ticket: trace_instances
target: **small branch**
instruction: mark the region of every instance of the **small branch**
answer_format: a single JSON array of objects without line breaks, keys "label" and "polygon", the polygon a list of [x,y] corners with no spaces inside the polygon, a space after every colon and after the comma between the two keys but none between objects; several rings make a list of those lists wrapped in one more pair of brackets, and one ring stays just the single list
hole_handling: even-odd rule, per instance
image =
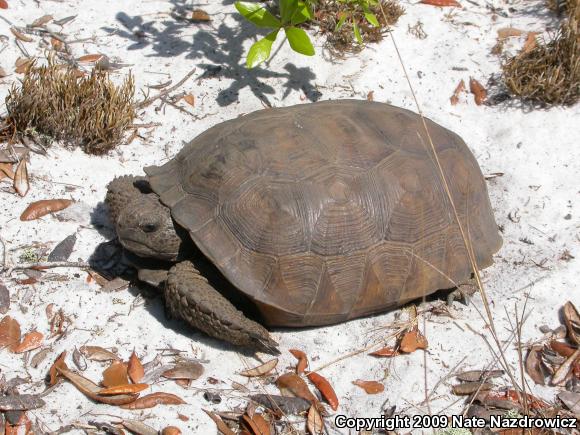
[{"label": "small branch", "polygon": [[64,261],[62,262],[45,262],[29,263],[19,264],[15,265],[8,269],[7,275],[9,275],[15,270],[23,270],[30,269],[41,270],[45,269],[65,267],[66,268],[80,268],[85,269],[90,268],[89,264],[85,262],[68,262]]},{"label": "small branch", "polygon": [[181,86],[193,75],[197,68],[194,68],[175,85],[160,92],[156,95],[152,97],[146,99],[137,105],[137,108],[141,109],[148,106],[158,99],[164,97],[175,90]]}]

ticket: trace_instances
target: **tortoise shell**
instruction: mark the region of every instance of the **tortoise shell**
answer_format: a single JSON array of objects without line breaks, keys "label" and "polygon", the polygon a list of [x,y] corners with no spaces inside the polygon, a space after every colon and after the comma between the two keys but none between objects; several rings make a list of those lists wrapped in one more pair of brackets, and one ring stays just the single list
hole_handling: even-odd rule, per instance
[{"label": "tortoise shell", "polygon": [[[163,166],[146,168],[152,188],[170,209],[174,220],[188,231],[197,246],[233,285],[255,302],[269,325],[298,326],[331,324],[386,310],[468,279],[471,271],[465,248],[419,116],[413,112],[382,103],[353,100],[340,100],[262,110],[216,125],[198,136]],[[478,266],[483,268],[493,264],[492,257],[502,243],[489,201],[485,180],[474,157],[462,139],[452,132],[427,119],[427,124],[462,222],[471,239]]]}]

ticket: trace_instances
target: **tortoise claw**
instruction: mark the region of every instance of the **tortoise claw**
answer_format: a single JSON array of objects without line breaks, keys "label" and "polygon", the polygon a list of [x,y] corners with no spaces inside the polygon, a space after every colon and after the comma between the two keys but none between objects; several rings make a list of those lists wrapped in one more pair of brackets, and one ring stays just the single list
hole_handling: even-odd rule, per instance
[{"label": "tortoise claw", "polygon": [[272,339],[268,336],[257,336],[254,334],[250,334],[251,337],[256,349],[263,352],[276,356],[280,355],[281,353],[278,347],[278,343]]}]

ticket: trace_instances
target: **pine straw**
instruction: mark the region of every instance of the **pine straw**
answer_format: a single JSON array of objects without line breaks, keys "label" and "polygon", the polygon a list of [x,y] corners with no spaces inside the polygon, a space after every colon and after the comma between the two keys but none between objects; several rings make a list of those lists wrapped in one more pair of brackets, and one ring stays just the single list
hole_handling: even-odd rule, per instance
[{"label": "pine straw", "polygon": [[352,20],[353,18],[359,27],[362,39],[364,43],[378,42],[382,40],[387,28],[395,24],[404,12],[404,8],[399,5],[398,1],[394,0],[382,0],[382,6],[385,14],[381,14],[381,9],[379,5],[370,8],[377,18],[379,22],[379,27],[373,27],[365,18],[363,12],[359,9],[353,15],[352,19],[347,19],[341,29],[336,30],[336,26],[343,13],[349,13],[353,6],[346,3],[332,0],[318,2],[315,6],[313,24],[319,27],[319,31],[323,34],[327,35],[327,43],[332,52],[335,54],[346,52],[357,52],[363,49],[365,44],[360,44],[356,41],[353,30]]},{"label": "pine straw", "polygon": [[10,126],[10,137],[34,136],[45,135],[54,140],[60,140],[69,145],[82,147],[87,153],[96,154],[105,153],[120,143],[124,132],[133,121],[136,115],[133,99],[134,93],[134,80],[130,74],[119,87],[110,80],[108,72],[96,68],[88,75],[83,75],[78,70],[66,65],[59,65],[50,58],[48,64],[38,67],[34,65],[27,71],[20,85],[12,87],[6,99],[6,105],[8,113],[5,123]]},{"label": "pine straw", "polygon": [[580,35],[578,27],[580,20],[580,2],[568,0],[567,9],[568,19],[564,20],[558,31],[551,41],[539,44],[534,48],[510,58],[502,65],[504,81],[510,92],[525,101],[542,105],[573,105],[580,99]]}]

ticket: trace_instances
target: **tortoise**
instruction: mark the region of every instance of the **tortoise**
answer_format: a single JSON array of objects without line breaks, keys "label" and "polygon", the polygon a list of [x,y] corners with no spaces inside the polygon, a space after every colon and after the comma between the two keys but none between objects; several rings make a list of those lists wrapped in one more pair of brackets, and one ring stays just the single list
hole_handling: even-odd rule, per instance
[{"label": "tortoise", "polygon": [[[276,353],[277,345],[264,326],[243,314],[221,292],[225,281],[254,304],[266,326],[301,327],[333,324],[388,310],[441,289],[449,289],[470,280],[472,269],[419,114],[383,103],[354,100],[339,100],[261,110],[216,125],[199,135],[163,166],[145,167],[146,177],[119,176],[109,184],[106,199],[122,247],[142,259],[150,258],[155,266],[140,266],[138,278],[163,288],[168,310],[211,336],[236,344]],[[478,268],[491,266],[492,256],[502,244],[487,192],[486,182],[476,160],[460,136],[425,118],[460,219],[471,240]]]}]

